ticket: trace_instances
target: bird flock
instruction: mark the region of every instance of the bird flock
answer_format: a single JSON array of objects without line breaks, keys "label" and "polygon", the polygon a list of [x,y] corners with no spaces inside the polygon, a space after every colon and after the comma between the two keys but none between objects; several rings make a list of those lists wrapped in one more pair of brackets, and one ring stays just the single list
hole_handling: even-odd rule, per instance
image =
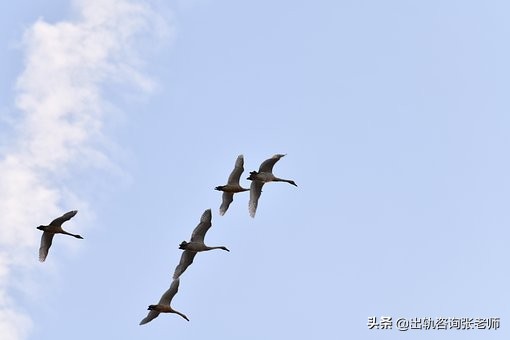
[{"label": "bird flock", "polygon": [[[149,311],[146,317],[140,321],[140,325],[146,324],[156,318],[161,313],[174,313],[189,321],[187,316],[171,307],[171,302],[178,291],[181,276],[192,263],[197,253],[216,249],[220,249],[229,252],[228,248],[224,246],[207,246],[204,241],[205,235],[212,225],[212,214],[211,209],[207,209],[203,213],[198,224],[193,231],[189,242],[183,240],[179,245],[179,249],[183,250],[179,263],[176,267],[172,277],[172,281],[168,290],[164,292],[157,304],[147,306]],[[275,177],[273,173],[273,167],[285,154],[277,154],[261,163],[258,171],[251,171],[247,179],[251,181],[250,189],[243,188],[239,182],[244,169],[244,155],[239,155],[236,160],[235,165],[225,185],[215,187],[215,190],[222,191],[222,202],[219,208],[219,213],[222,217],[227,211],[236,193],[250,191],[248,209],[250,217],[254,218],[257,210],[258,204],[264,184],[270,182],[286,182],[297,187],[296,183],[292,180]],[[47,226],[42,225],[36,228],[43,231],[39,252],[39,261],[45,262],[55,234],[64,234],[80,239],[84,237],[65,231],[61,225],[75,216],[78,211],[72,210],[55,219]]]}]

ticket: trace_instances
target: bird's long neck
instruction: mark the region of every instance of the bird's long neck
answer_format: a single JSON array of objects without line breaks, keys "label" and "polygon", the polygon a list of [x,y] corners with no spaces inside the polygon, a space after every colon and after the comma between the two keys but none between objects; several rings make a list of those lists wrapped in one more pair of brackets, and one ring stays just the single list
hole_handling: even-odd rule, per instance
[{"label": "bird's long neck", "polygon": [[207,248],[206,246],[207,250],[220,249],[227,251],[230,251],[224,246],[215,246],[211,247],[207,246]]},{"label": "bird's long neck", "polygon": [[272,180],[278,182],[286,182],[292,185],[297,186],[295,182],[292,180],[284,179],[276,177]]},{"label": "bird's long neck", "polygon": [[62,233],[67,235],[72,236],[76,238],[83,239],[81,238],[84,238],[79,235],[70,233],[66,231],[62,231]]},{"label": "bird's long neck", "polygon": [[179,315],[188,321],[189,321],[188,317],[182,313],[173,309],[172,308],[172,312]]}]

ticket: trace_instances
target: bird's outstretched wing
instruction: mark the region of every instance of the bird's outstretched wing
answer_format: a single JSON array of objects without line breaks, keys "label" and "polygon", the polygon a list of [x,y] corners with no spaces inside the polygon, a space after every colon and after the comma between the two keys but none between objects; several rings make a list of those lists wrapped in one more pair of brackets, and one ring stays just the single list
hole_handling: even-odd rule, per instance
[{"label": "bird's outstretched wing", "polygon": [[207,231],[208,231],[212,224],[211,222],[212,218],[212,216],[211,209],[206,209],[208,210],[205,210],[201,217],[201,219],[199,223],[195,229],[193,231],[191,238],[191,242],[204,242],[205,235]]},{"label": "bird's outstretched wing", "polygon": [[65,222],[69,220],[76,215],[78,211],[76,210],[72,210],[74,211],[70,211],[55,219],[50,223],[50,225],[55,226],[60,226]]},{"label": "bird's outstretched wing", "polygon": [[285,154],[275,154],[270,158],[261,163],[260,167],[259,168],[259,172],[268,172],[272,173],[272,170],[275,163],[281,158],[285,156]]},{"label": "bird's outstretched wing", "polygon": [[181,258],[179,263],[176,267],[173,276],[174,281],[179,278],[182,273],[193,263],[193,260],[197,252],[186,250],[182,252]]},{"label": "bird's outstretched wing", "polygon": [[170,305],[171,301],[176,294],[177,294],[180,281],[179,278],[175,279],[174,278],[169,288],[161,297],[159,301],[159,304],[164,305]]},{"label": "bird's outstretched wing", "polygon": [[257,180],[253,180],[250,187],[249,211],[249,213],[251,217],[255,217],[256,212],[258,204],[258,201],[261,195],[264,182],[259,181]]},{"label": "bird's outstretched wing", "polygon": [[226,212],[228,210],[229,206],[233,200],[234,194],[230,192],[223,192],[222,199],[222,203],[219,209],[220,215],[223,216]]},{"label": "bird's outstretched wing", "polygon": [[244,171],[244,160],[243,155],[239,155],[236,161],[235,166],[228,179],[228,184],[239,184],[240,177]]},{"label": "bird's outstretched wing", "polygon": [[39,251],[39,260],[40,262],[44,262],[48,254],[49,249],[51,246],[54,235],[53,233],[45,232],[43,232],[41,239],[41,241]]},{"label": "bird's outstretched wing", "polygon": [[146,324],[154,319],[159,316],[160,312],[159,312],[155,310],[151,310],[147,313],[149,314],[138,324],[141,325]]}]

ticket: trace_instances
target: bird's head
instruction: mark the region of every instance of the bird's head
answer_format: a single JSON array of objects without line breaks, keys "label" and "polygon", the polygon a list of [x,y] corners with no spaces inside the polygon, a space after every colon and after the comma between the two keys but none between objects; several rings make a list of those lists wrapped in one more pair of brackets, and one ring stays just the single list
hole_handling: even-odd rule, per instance
[{"label": "bird's head", "polygon": [[225,186],[219,186],[215,187],[215,190],[222,191],[224,187]]},{"label": "bird's head", "polygon": [[41,225],[36,228],[43,231],[45,230],[47,226],[45,226]]},{"label": "bird's head", "polygon": [[156,306],[157,305],[149,305],[148,308],[148,310],[154,310]]},{"label": "bird's head", "polygon": [[179,246],[179,249],[183,249],[183,250],[187,249],[188,243],[189,242],[183,241],[182,241]]}]

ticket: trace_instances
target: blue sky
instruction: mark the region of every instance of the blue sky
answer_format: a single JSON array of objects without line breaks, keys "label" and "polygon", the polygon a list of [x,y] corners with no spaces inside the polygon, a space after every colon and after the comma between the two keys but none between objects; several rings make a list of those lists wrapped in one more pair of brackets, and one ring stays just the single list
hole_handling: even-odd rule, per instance
[{"label": "blue sky", "polygon": [[[3,50],[0,77],[0,331],[10,339],[144,339],[152,337],[246,339],[317,338],[412,339],[506,339],[510,280],[507,274],[510,176],[508,153],[510,121],[508,23],[506,2],[450,1],[323,1],[319,2],[271,1],[65,1],[51,0],[37,5],[24,0],[13,5],[0,4],[0,45]],[[213,251],[199,255],[183,275],[172,305],[191,319],[189,323],[175,315],[162,315],[143,327],[137,324],[170,284],[171,276],[181,254],[177,244],[188,239],[206,208],[213,208],[213,225],[205,240],[210,245],[226,245],[232,252]],[[275,175],[296,180],[297,188],[280,182],[265,185],[255,219],[248,217],[248,194],[237,194],[225,217],[218,214],[222,194],[212,189],[225,183],[239,153],[245,156],[245,169],[241,183],[248,187],[247,174],[274,153],[287,153],[274,167]],[[368,330],[367,323],[370,316],[501,318],[499,330]],[[85,237],[84,241],[57,235],[45,264],[37,261],[40,232],[34,228],[73,208],[80,212],[64,227]]]}]

